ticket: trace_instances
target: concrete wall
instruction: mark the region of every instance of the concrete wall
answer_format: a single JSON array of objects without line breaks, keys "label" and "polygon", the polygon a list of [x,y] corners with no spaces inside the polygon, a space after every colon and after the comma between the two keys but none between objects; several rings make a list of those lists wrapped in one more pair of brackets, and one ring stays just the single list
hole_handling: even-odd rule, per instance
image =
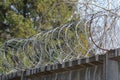
[{"label": "concrete wall", "polygon": [[1,75],[0,78],[0,80],[120,80],[120,49],[115,49],[117,50],[112,50],[105,54],[92,56],[93,57],[79,59],[65,62],[61,64],[60,63],[46,66],[32,69],[27,69],[23,71],[19,71],[5,75]]}]

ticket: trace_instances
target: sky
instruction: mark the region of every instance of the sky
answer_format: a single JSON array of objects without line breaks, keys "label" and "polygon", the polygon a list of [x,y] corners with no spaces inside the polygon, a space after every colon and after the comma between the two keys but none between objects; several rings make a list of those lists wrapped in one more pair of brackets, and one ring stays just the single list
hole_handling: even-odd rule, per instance
[{"label": "sky", "polygon": [[[82,18],[81,19],[85,18],[87,20],[91,19],[91,18],[90,14],[94,14],[97,13],[97,14],[96,18],[94,19],[92,24],[91,27],[92,25],[92,30],[94,37],[93,37],[97,44],[100,43],[104,44],[103,45],[103,48],[109,49],[120,48],[120,35],[119,37],[120,33],[120,8],[119,10],[120,6],[120,0],[79,0],[78,7],[78,11],[80,14]],[[110,11],[114,12],[112,13],[108,11],[105,10],[112,10]],[[98,14],[98,12],[99,12],[101,13]],[[87,4],[88,2],[90,4]],[[115,9],[113,10],[110,9]],[[115,18],[115,23],[114,21]],[[104,24],[106,23],[107,25]],[[104,33],[104,37],[103,35]],[[86,6],[87,5],[87,8]]]}]

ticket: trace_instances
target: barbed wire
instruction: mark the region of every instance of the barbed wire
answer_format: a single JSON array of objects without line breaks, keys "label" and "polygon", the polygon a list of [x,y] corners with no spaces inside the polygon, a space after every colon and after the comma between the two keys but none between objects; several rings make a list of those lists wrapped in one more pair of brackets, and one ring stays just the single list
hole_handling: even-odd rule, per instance
[{"label": "barbed wire", "polygon": [[[1,46],[0,55],[0,59],[1,63],[0,65],[3,70],[4,71],[8,72],[15,69],[18,70],[29,68],[38,67],[51,64],[57,63],[61,63],[65,61],[75,59],[92,56],[93,55],[105,53],[105,52],[110,50],[111,49],[119,48],[120,46],[119,36],[120,34],[120,29],[119,25],[120,21],[120,13],[119,15],[120,10],[120,6],[114,7],[108,7],[111,6],[115,6],[111,4],[110,4],[108,0],[107,1],[107,8],[105,5],[106,3],[103,1],[104,4],[97,4],[100,2],[96,0],[92,1],[81,1],[77,2],[78,6],[78,11],[73,14],[69,20],[69,22],[61,26],[55,28],[46,32],[41,32],[28,39],[23,39],[19,38],[13,39],[7,41]],[[74,18],[78,16],[80,16],[81,17],[76,19]],[[118,3],[114,4],[117,5],[117,4]]]}]

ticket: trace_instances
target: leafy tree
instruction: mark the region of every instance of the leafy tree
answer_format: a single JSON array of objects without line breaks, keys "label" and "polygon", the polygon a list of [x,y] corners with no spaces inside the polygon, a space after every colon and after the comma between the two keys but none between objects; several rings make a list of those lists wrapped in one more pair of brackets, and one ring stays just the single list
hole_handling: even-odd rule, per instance
[{"label": "leafy tree", "polygon": [[74,7],[70,6],[74,4],[70,4],[64,2],[66,1],[62,0],[30,0],[2,0],[4,1],[0,1],[0,29],[1,39],[2,41],[8,39],[17,37],[26,38],[27,38],[33,35],[38,32],[43,31],[45,31],[59,26],[67,22],[70,17],[73,13],[74,11]]},{"label": "leafy tree", "polygon": [[[34,24],[33,23],[30,19],[31,18],[26,18],[22,15],[18,13],[15,11],[17,9],[14,7],[12,7],[12,3],[14,2],[7,0],[2,0],[4,1],[0,2],[0,35],[1,33],[0,38],[1,36],[0,41],[4,41],[4,40],[17,37],[26,38],[27,38],[35,34],[36,32],[34,28]],[[12,9],[13,8],[15,9]]]},{"label": "leafy tree", "polygon": [[[7,42],[3,45],[4,54],[6,54],[7,60],[11,67],[8,66],[10,70],[11,68],[12,67],[18,67],[27,68],[33,66],[34,66],[39,62],[39,58],[42,57],[42,65],[49,63],[54,63],[54,61],[64,59],[65,56],[70,54],[71,55],[66,58],[69,59],[74,56],[75,57],[77,57],[79,53],[80,54],[85,55],[87,51],[88,48],[89,50],[89,44],[86,38],[86,34],[85,34],[83,22],[79,23],[79,25],[76,24],[79,22],[79,17],[73,14],[75,11],[75,4],[73,3],[69,3],[65,0],[4,0],[0,2],[0,32],[1,36],[0,41],[3,41],[7,39],[14,38],[28,38],[29,39],[13,39]],[[39,32],[43,35],[36,35],[35,34]],[[51,30],[53,30],[56,29],[52,34],[52,32],[48,33]],[[1,62],[4,62],[4,60],[1,56]],[[62,47],[63,51],[62,53],[60,47]],[[5,71],[9,71],[9,70],[3,69],[4,72]],[[59,33],[60,29],[63,28],[61,32]],[[16,59],[17,62],[16,62],[12,59]],[[73,50],[72,52],[70,49],[71,47]],[[35,36],[30,37],[34,34]],[[0,68],[1,71],[2,69],[3,68]],[[0,64],[1,65],[3,66],[3,64]],[[65,27],[63,26],[66,25]],[[60,36],[59,38],[57,37]]]}]

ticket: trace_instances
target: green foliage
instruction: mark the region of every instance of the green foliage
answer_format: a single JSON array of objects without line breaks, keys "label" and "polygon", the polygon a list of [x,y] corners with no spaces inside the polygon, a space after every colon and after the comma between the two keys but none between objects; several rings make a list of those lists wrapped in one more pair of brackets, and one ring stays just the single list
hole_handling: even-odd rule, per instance
[{"label": "green foliage", "polygon": [[[0,41],[4,42],[2,41],[12,38],[18,37],[23,38],[27,38],[37,33],[37,32],[49,30],[56,27],[63,25],[63,24],[68,22],[68,20],[71,16],[73,14],[74,10],[73,4],[64,3],[66,2],[63,0],[30,0],[2,0],[4,1],[0,1],[0,34],[4,34],[3,33],[5,34],[4,38],[3,35],[0,40]],[[5,37],[8,36],[9,34],[9,37]]]},{"label": "green foliage", "polygon": [[25,18],[21,15],[18,15],[16,14],[12,11],[11,11],[6,14],[8,15],[10,15],[6,17],[7,22],[10,26],[12,28],[9,29],[12,36],[22,38],[27,38],[35,34],[35,29],[34,31],[33,23],[28,19],[23,19]]},{"label": "green foliage", "polygon": [[62,1],[64,0],[39,0],[39,2],[35,5],[37,5],[36,8],[37,8],[37,12],[42,16],[41,24],[44,25],[41,27],[44,27],[48,25],[53,27],[57,27],[69,21],[67,20],[70,18],[74,11],[74,7],[68,5],[64,2]]},{"label": "green foliage", "polygon": [[[36,30],[34,29],[34,25],[32,20],[30,19],[32,18],[26,18],[22,15],[24,14],[21,14],[21,10],[20,12],[18,12],[19,8],[18,10],[14,5],[14,1],[16,0],[3,0],[0,5],[0,10],[1,8],[0,13],[0,35],[1,33],[0,38],[0,42],[4,42],[4,41],[9,39],[12,38],[18,38],[16,37],[21,38],[27,38],[35,34],[36,34]],[[18,0],[16,1],[20,3],[15,4],[21,7],[22,10],[22,6],[23,4],[21,2],[21,0]]]},{"label": "green foliage", "polygon": [[[3,0],[0,4],[0,34],[2,34],[0,38],[1,43],[8,39],[13,38],[15,38],[4,43],[1,48],[3,52],[1,52],[2,56],[6,56],[4,58],[0,57],[0,63],[1,61],[0,68],[0,72],[5,72],[9,71],[14,68],[18,68],[23,69],[31,67],[35,67],[38,62],[41,61],[41,65],[49,64],[53,64],[55,61],[59,62],[63,62],[64,60],[68,60],[75,57],[80,58],[82,53],[82,55],[86,55],[87,51],[88,48],[89,50],[89,45],[88,40],[86,37],[85,31],[83,27],[84,26],[83,24],[84,22],[79,23],[79,17],[77,17],[73,14],[75,10],[75,5],[66,3],[65,0]],[[3,70],[4,65],[2,63],[6,62],[5,61],[9,63],[7,70],[5,67]],[[71,16],[73,16],[73,17],[70,21]],[[78,23],[80,24],[78,26],[77,22]],[[55,31],[53,30],[56,29]],[[20,39],[15,39],[18,38]],[[22,39],[25,38],[27,39]],[[17,60],[12,60],[15,59]]]}]

